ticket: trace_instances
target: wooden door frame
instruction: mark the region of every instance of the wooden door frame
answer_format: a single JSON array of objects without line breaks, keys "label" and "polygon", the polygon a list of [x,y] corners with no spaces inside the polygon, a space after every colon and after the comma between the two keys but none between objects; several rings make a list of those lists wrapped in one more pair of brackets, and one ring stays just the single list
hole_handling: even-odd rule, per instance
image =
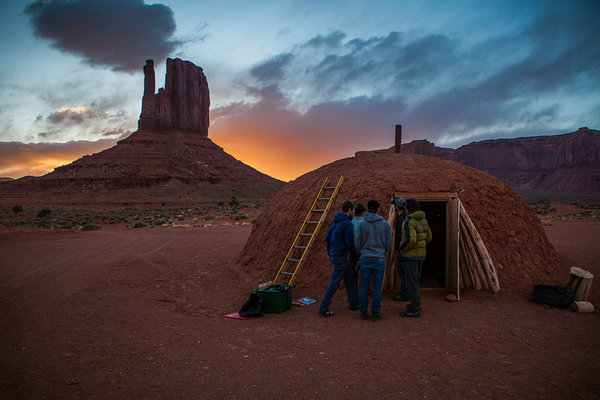
[{"label": "wooden door frame", "polygon": [[420,202],[446,202],[446,232],[445,255],[445,286],[448,292],[455,294],[460,301],[460,267],[459,252],[460,230],[460,220],[459,216],[460,204],[460,200],[456,192],[396,192],[393,197],[402,197],[405,199],[414,198]]}]

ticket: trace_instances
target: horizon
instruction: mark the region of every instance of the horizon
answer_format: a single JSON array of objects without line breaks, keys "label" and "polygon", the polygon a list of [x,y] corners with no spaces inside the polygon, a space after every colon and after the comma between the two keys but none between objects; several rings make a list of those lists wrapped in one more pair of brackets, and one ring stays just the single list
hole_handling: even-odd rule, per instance
[{"label": "horizon", "polygon": [[272,177],[286,181],[355,152],[393,147],[395,124],[403,125],[403,144],[424,138],[439,147],[455,149],[472,142],[571,133],[582,127],[600,127],[600,49],[596,44],[600,29],[595,22],[600,15],[600,4],[590,1],[550,3],[542,0],[481,3],[467,0],[451,4],[438,0],[407,4],[385,1],[347,3],[339,1],[286,4],[275,1],[250,2],[226,1],[217,4],[176,0],[149,5],[140,0],[13,2],[2,6],[0,46],[7,58],[0,71],[0,177],[41,176],[84,155],[103,151],[137,130],[143,90],[143,66],[146,59],[155,59],[156,87],[164,87],[165,58],[181,58],[204,68],[211,94],[209,138],[235,158]]},{"label": "horizon", "polygon": [[[449,147],[442,147],[426,139],[413,139],[410,143],[403,142],[402,145],[410,144],[416,141],[420,141],[424,140],[439,148],[457,150],[462,147],[475,143],[479,143],[492,140],[514,140],[549,136],[557,136],[576,133],[580,130],[585,129],[592,131],[597,131],[599,130],[587,127],[579,127],[575,132],[558,133],[551,135],[542,135],[524,136],[512,138],[504,138],[486,139],[479,141],[474,141],[455,148]],[[64,164],[58,165],[56,168],[69,164],[85,156],[91,156],[109,149],[115,145],[102,149],[95,153],[83,155],[75,160],[70,161]],[[30,177],[39,177],[44,175],[33,176],[29,174],[24,176],[16,177],[0,176],[0,179],[4,179],[9,178],[13,180]],[[258,171],[276,179],[286,182],[296,179],[299,175],[289,179],[282,179],[265,173],[265,172],[258,170]],[[355,152],[366,151],[387,150],[393,148],[394,144],[391,146],[380,149],[362,150],[359,149]],[[303,174],[314,170],[324,165],[324,164],[316,167],[312,170],[304,172]],[[145,133],[136,131],[130,134],[141,134]],[[209,134],[208,139],[212,140]],[[332,160],[331,162],[339,161],[337,160]],[[48,173],[53,172],[53,170],[48,172]]]}]

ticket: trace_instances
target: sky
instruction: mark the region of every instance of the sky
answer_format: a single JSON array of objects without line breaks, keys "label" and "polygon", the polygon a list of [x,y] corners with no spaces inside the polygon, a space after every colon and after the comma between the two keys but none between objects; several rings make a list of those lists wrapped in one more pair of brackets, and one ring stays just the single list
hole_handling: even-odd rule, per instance
[{"label": "sky", "polygon": [[141,107],[145,59],[154,59],[157,89],[164,86],[165,58],[182,58],[202,67],[209,83],[211,99],[209,138],[238,159],[271,176],[286,181],[358,151],[393,147],[395,124],[403,125],[403,143],[422,138],[442,147],[456,148],[480,140],[569,133],[585,126],[600,130],[600,2],[596,0],[485,0],[343,0],[239,0],[203,1],[167,0],[157,3],[140,0],[49,0],[27,1],[0,0],[0,177],[40,176],[80,157],[107,149],[136,130]]}]

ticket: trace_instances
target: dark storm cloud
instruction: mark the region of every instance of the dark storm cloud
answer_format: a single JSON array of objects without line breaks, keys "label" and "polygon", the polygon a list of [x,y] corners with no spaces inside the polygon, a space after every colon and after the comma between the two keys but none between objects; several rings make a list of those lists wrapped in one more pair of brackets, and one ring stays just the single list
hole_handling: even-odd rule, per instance
[{"label": "dark storm cloud", "polygon": [[311,48],[326,48],[331,47],[336,48],[342,46],[342,43],[346,35],[345,33],[338,31],[329,34],[325,36],[319,35],[311,39],[305,43],[302,47]]},{"label": "dark storm cloud", "polygon": [[255,79],[258,86],[275,84],[287,97],[291,93],[297,94],[298,90],[303,91],[303,95],[323,101],[341,100],[362,95],[393,97],[401,96],[406,90],[431,80],[431,76],[445,75],[448,64],[457,62],[460,55],[455,41],[443,35],[438,34],[417,38],[409,41],[400,32],[391,32],[386,35],[367,38],[354,38],[346,40],[346,33],[334,32],[326,36],[319,35],[296,47],[292,51],[275,56],[252,68],[250,75]]},{"label": "dark storm cloud", "polygon": [[94,66],[107,66],[116,71],[139,71],[144,60],[151,58],[157,60],[163,59],[175,50],[182,42],[169,39],[175,30],[176,25],[172,10],[163,4],[146,5],[142,0],[41,0],[28,4],[23,13],[29,16],[36,36],[51,41],[53,46],[62,51],[82,56],[87,63]]},{"label": "dark storm cloud", "polygon": [[284,67],[289,63],[292,58],[292,54],[280,54],[261,64],[255,67],[250,70],[250,74],[260,81],[265,82],[274,80],[278,80],[282,78],[284,74]]}]

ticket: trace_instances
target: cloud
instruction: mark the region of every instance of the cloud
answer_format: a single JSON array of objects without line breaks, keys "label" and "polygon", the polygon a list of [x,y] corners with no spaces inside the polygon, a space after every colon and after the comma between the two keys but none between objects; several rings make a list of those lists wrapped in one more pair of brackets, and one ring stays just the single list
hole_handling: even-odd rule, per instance
[{"label": "cloud", "polygon": [[250,70],[250,74],[257,79],[262,82],[267,82],[275,80],[280,80],[284,75],[284,69],[289,62],[292,58],[292,54],[281,54],[274,57],[266,62],[259,65],[255,67]]},{"label": "cloud", "polygon": [[[575,13],[573,9],[551,8],[541,13],[532,24],[505,41],[518,40],[528,44],[522,56],[487,75],[481,75],[470,85],[465,82],[449,86],[419,103],[406,116],[406,122],[424,131],[438,132],[443,144],[457,144],[468,139],[477,140],[503,136],[523,136],[565,128],[569,129],[588,124],[600,124],[600,118],[591,113],[588,121],[570,121],[567,128],[561,118],[567,111],[566,104],[573,103],[590,110],[600,105],[600,99],[597,94],[600,89],[600,49],[596,44],[600,30],[591,17],[592,13]],[[472,51],[464,54],[465,60],[484,60],[483,68],[488,65],[485,61],[491,58],[490,47],[485,43]],[[512,45],[495,42],[495,57],[502,53],[511,60]],[[571,24],[576,15],[582,18],[577,22],[581,29],[573,30]]]},{"label": "cloud", "polygon": [[109,110],[92,102],[91,104],[86,106],[66,107],[62,107],[47,114],[39,114],[35,119],[35,125],[34,129],[38,130],[37,138],[47,141],[53,140],[63,142],[70,139],[121,136],[132,131],[133,125],[127,113],[123,110]]},{"label": "cloud", "polygon": [[55,168],[62,165],[67,164],[85,155],[95,153],[111,147],[116,143],[117,139],[103,139],[96,141],[73,141],[65,143],[32,143],[10,142],[0,142],[0,177],[8,177],[17,178],[28,175],[39,176],[50,172]]},{"label": "cloud", "polygon": [[53,124],[57,124],[65,122],[79,124],[83,123],[84,118],[98,118],[99,116],[95,111],[89,108],[85,107],[79,107],[71,108],[63,107],[58,110],[50,114],[46,119]]},{"label": "cloud", "polygon": [[106,66],[116,71],[138,72],[146,59],[162,60],[184,43],[170,38],[177,28],[172,10],[163,4],[146,5],[143,0],[38,0],[26,6],[24,13],[29,16],[36,36],[51,41],[53,46],[62,51],[83,57],[85,62],[93,66]]},{"label": "cloud", "polygon": [[[256,120],[271,121],[273,115],[281,115],[283,111],[293,112],[288,124],[306,124],[304,131],[328,134],[315,125],[328,123],[322,110],[329,110],[331,118],[340,127],[339,121],[353,120],[354,113],[365,119],[356,123],[367,132],[392,131],[394,122],[404,125],[405,139],[427,138],[439,144],[458,146],[472,140],[530,135],[600,124],[600,118],[594,111],[600,107],[600,48],[597,44],[600,28],[596,22],[599,7],[593,2],[561,3],[548,4],[533,10],[527,23],[508,31],[478,37],[462,37],[442,32],[420,35],[392,31],[384,35],[360,38],[338,31],[316,36],[254,66],[243,81],[247,86],[248,94],[260,100],[250,111],[258,114]],[[247,118],[248,106],[238,102],[231,111],[246,107],[235,117],[227,114],[227,108],[220,110],[219,118]],[[301,129],[285,125],[282,120],[279,135],[287,136],[287,131],[297,134]],[[390,114],[378,112],[375,105]],[[391,124],[383,129],[381,121]],[[316,115],[320,118],[313,120],[308,117]]]},{"label": "cloud", "polygon": [[339,158],[351,156],[358,150],[386,148],[393,145],[395,118],[405,106],[400,100],[386,100],[382,98],[357,97],[343,101],[332,101],[313,106],[304,113],[286,108],[282,95],[271,86],[268,90],[261,91],[262,99],[255,104],[239,103],[211,111],[212,122],[210,137],[230,154],[261,171],[282,180],[289,180]]}]

